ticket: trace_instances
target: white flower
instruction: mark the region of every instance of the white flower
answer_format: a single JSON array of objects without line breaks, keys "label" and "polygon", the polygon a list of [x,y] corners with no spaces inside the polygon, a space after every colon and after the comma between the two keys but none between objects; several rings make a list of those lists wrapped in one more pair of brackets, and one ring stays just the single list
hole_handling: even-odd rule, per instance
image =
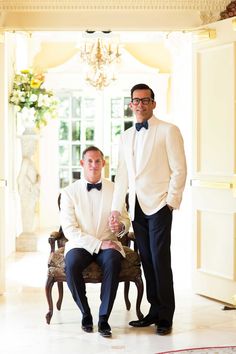
[{"label": "white flower", "polygon": [[21,111],[21,107],[18,105],[16,105],[16,111],[19,112]]},{"label": "white flower", "polygon": [[46,94],[45,95],[41,94],[39,94],[38,101],[38,107],[43,107],[41,106],[49,107],[51,103],[50,97]]},{"label": "white flower", "polygon": [[30,102],[36,102],[38,98],[39,97],[35,94],[31,94],[30,98],[29,99]]},{"label": "white flower", "polygon": [[18,105],[19,102],[25,102],[25,93],[18,90],[14,90],[11,97],[11,102],[17,105]]}]

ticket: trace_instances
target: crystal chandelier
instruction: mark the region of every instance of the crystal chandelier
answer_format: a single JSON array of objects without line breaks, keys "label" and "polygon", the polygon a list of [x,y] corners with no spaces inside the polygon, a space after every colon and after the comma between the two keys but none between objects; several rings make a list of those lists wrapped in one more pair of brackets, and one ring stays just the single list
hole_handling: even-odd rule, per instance
[{"label": "crystal chandelier", "polygon": [[111,38],[108,39],[106,38],[103,39],[99,37],[92,40],[87,40],[84,44],[80,51],[80,55],[81,59],[87,66],[86,81],[94,87],[100,90],[107,86],[113,81],[117,80],[115,73],[117,64],[119,64],[121,59],[121,55],[120,51],[119,44],[114,41],[112,42]]}]

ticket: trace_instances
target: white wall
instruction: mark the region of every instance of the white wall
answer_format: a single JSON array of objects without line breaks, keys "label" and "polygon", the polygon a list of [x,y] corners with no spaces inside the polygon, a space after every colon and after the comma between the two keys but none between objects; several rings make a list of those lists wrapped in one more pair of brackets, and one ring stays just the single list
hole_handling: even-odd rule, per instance
[{"label": "white wall", "polygon": [[6,97],[6,91],[4,87],[4,82],[6,77],[4,73],[5,73],[5,51],[4,36],[0,36],[0,73],[2,79],[0,83],[0,296],[4,292],[5,288],[5,241],[6,219],[6,197],[7,189],[5,183],[7,177],[6,174],[6,158],[7,158],[4,147],[5,147],[5,136],[6,138],[5,130],[6,124],[5,117],[6,109],[4,109],[5,105]]}]

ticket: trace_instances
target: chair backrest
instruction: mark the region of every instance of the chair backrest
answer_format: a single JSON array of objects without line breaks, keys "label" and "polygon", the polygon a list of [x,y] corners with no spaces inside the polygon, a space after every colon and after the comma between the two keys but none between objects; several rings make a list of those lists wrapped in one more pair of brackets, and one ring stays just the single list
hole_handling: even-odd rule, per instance
[{"label": "chair backrest", "polygon": [[57,201],[59,210],[60,212],[61,207],[60,209],[61,197],[61,192],[58,196],[58,200]]},{"label": "chair backrest", "polygon": [[[60,235],[58,239],[57,240],[57,244],[58,248],[66,246],[65,245],[65,244],[68,240],[65,236],[63,232],[62,227],[60,226],[58,231]],[[58,196],[58,200],[57,200],[59,211],[61,210],[60,206],[61,200],[61,192]]]}]

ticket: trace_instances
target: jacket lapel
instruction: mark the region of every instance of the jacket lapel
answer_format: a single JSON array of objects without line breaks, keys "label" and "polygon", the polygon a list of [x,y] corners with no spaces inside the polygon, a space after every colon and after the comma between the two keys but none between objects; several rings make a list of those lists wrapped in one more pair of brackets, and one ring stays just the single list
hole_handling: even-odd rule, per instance
[{"label": "jacket lapel", "polygon": [[134,172],[135,175],[135,166],[134,151],[135,133],[135,129],[129,129],[131,130],[126,132],[128,133],[124,136],[125,141],[124,142],[125,149],[125,153],[127,157],[127,166],[130,166]]},{"label": "jacket lapel", "polygon": [[135,136],[136,132],[135,129],[130,129],[124,137],[125,138],[124,142],[125,146],[125,153],[127,157],[127,166],[132,166],[132,170],[134,171],[134,175],[137,177],[146,167],[150,158],[150,156],[153,150],[153,147],[156,135],[157,123],[157,119],[155,118],[152,119],[152,124],[149,128],[149,132],[150,133],[145,136],[145,140],[143,145],[144,149],[142,150],[140,160],[141,158],[140,170],[136,171],[134,154],[135,144]]},{"label": "jacket lapel", "polygon": [[[80,209],[81,221],[83,225],[86,225],[86,229],[92,234],[95,234],[96,231],[93,224],[93,220],[91,218],[91,213],[89,200],[88,196],[88,192],[86,190],[86,185],[85,183],[81,183],[79,192],[80,192],[79,198],[80,204]],[[89,228],[88,226],[89,224]]]},{"label": "jacket lapel", "polygon": [[149,134],[146,135],[144,139],[144,143],[143,145],[144,147],[141,153],[141,158],[140,156],[141,162],[140,167],[138,171],[136,171],[136,176],[137,176],[143,172],[147,166],[148,163],[150,159],[150,156],[152,152],[156,134],[156,126],[153,126],[149,128]]}]

